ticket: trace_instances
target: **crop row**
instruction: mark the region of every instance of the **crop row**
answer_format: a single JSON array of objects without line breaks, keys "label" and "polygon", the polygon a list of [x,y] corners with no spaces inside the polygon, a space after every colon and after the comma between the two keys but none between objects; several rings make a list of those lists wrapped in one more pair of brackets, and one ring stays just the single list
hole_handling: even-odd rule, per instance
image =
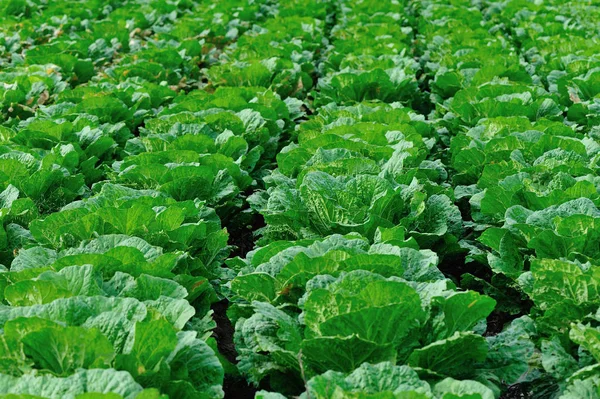
[{"label": "crop row", "polygon": [[[597,398],[599,382],[598,266],[600,227],[598,160],[600,8],[588,1],[523,1],[414,0],[202,1],[129,0],[118,2],[0,0],[0,240],[0,328],[0,398],[222,398],[224,378],[260,387],[255,398],[450,398],[493,399],[516,386],[534,397]],[[223,318],[233,324],[232,338],[223,333]],[[234,344],[237,359],[220,350]],[[229,305],[225,316],[215,302]]]},{"label": "crop row", "polygon": [[528,339],[529,320],[519,320],[494,337],[484,337],[485,321],[497,301],[475,291],[461,291],[439,270],[440,258],[457,250],[464,228],[446,167],[437,156],[443,146],[442,137],[420,112],[430,100],[420,91],[424,71],[413,43],[417,40],[415,21],[420,19],[417,5],[406,3],[341,2],[335,26],[331,30],[330,45],[325,52],[315,98],[315,114],[297,126],[295,139],[277,155],[277,168],[265,180],[266,190],[254,193],[247,201],[263,216],[267,226],[260,230],[259,248],[250,253],[245,261],[228,262],[240,271],[230,284],[232,305],[228,314],[236,324],[235,344],[239,352],[239,369],[257,384],[266,380],[271,389],[290,396],[306,390],[305,398],[352,397],[372,393],[440,398],[466,394],[487,399],[501,392],[500,381],[510,383],[527,367],[526,359],[506,351],[507,343],[516,341],[526,351],[534,346]]}]

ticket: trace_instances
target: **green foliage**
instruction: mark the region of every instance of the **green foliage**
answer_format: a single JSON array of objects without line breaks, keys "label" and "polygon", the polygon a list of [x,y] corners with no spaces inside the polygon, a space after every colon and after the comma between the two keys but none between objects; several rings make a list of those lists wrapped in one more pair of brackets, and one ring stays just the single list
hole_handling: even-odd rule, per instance
[{"label": "green foliage", "polygon": [[260,387],[256,399],[498,399],[510,388],[533,398],[600,398],[600,246],[600,115],[600,6],[593,1],[463,0],[252,0],[201,1],[197,0],[0,0],[0,398],[48,399],[219,399],[246,383]]}]

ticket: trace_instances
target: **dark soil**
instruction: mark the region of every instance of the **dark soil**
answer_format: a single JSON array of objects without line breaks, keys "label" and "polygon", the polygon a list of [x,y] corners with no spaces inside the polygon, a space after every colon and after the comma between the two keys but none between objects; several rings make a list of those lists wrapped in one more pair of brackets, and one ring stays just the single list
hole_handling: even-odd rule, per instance
[{"label": "dark soil", "polygon": [[223,389],[225,393],[225,399],[253,399],[258,389],[248,384],[243,378],[227,375],[226,375],[224,380]]},{"label": "dark soil", "polygon": [[261,214],[245,214],[240,216],[241,220],[234,221],[237,223],[231,223],[227,228],[229,232],[229,244],[234,247],[232,252],[230,255],[231,258],[238,256],[244,258],[248,252],[254,248],[255,244],[255,237],[254,232],[265,226],[265,222]]},{"label": "dark soil", "polygon": [[487,321],[487,328],[484,336],[494,336],[498,334],[503,331],[505,325],[509,324],[513,320],[521,316],[519,314],[515,315],[511,315],[504,312],[494,311],[488,316]]},{"label": "dark soil", "polygon": [[531,398],[531,396],[527,389],[524,385],[520,384],[515,384],[517,385],[510,386],[506,392],[500,396],[500,399],[527,399]]},{"label": "dark soil", "polygon": [[[217,325],[213,332],[213,336],[216,340],[219,352],[231,363],[237,364],[237,353],[233,341],[234,327],[227,316],[226,313],[228,306],[228,300],[223,300],[211,305],[214,312],[213,317]],[[226,375],[224,380],[223,389],[225,393],[225,399],[252,399],[258,389],[248,384],[245,379],[239,376]]]},{"label": "dark soil", "polygon": [[213,318],[218,326],[213,331],[213,336],[216,340],[219,352],[229,361],[234,364],[237,363],[236,356],[237,358],[237,352],[235,348],[233,340],[234,328],[226,314],[228,304],[228,300],[222,300],[210,306],[214,312]]}]

